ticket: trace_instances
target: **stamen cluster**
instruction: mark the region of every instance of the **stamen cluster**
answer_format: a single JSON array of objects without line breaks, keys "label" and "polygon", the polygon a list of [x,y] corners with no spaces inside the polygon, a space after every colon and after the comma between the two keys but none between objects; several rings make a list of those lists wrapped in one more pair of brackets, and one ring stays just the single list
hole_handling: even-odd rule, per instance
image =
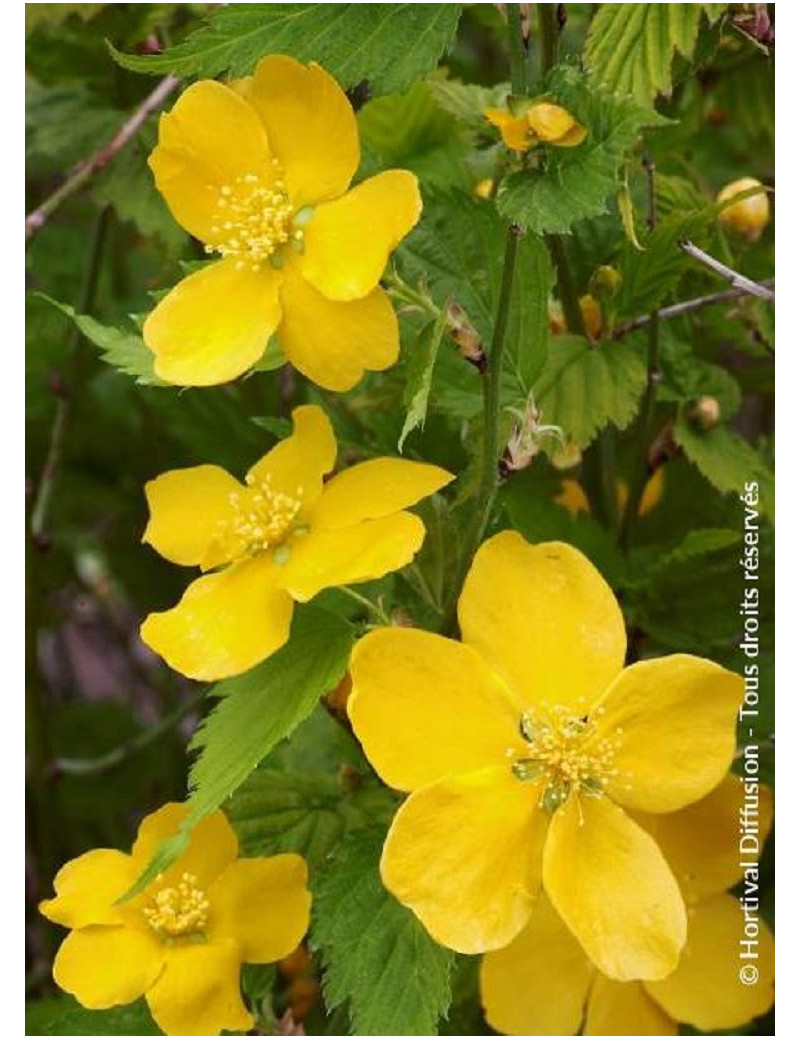
[{"label": "stamen cluster", "polygon": [[163,888],[155,895],[152,906],[144,908],[143,913],[150,927],[161,936],[169,939],[201,934],[205,931],[208,921],[209,903],[202,889],[198,888],[196,876],[184,871],[178,885]]},{"label": "stamen cluster", "polygon": [[225,184],[218,189],[218,198],[211,231],[214,240],[205,246],[206,253],[218,253],[224,258],[236,258],[238,270],[248,267],[257,271],[264,261],[270,260],[279,248],[300,232],[295,232],[292,223],[292,205],[287,194],[280,167],[276,160],[272,160],[274,179],[267,180],[255,173],[240,175],[230,184]]}]

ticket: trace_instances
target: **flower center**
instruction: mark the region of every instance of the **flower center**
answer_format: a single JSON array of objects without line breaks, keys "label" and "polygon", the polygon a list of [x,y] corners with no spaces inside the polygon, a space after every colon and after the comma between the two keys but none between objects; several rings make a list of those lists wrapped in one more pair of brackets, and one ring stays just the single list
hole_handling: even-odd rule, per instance
[{"label": "flower center", "polygon": [[[294,496],[273,489],[271,475],[267,475],[257,482],[251,477],[247,478],[248,489],[230,494],[229,500],[234,512],[233,520],[225,522],[225,534],[233,536],[243,548],[235,555],[257,555],[276,545],[276,562],[281,562],[279,549],[294,526],[294,522],[302,506],[303,486],[297,486]],[[297,533],[301,532],[303,528],[297,528]]]},{"label": "flower center", "polygon": [[219,187],[211,232],[211,240],[205,247],[206,253],[218,253],[224,258],[235,258],[237,268],[258,270],[265,260],[277,267],[282,266],[281,247],[290,241],[295,249],[302,252],[303,240],[303,212],[293,219],[293,208],[285,188],[282,172],[277,160],[272,160],[272,178],[253,173],[239,175],[234,181]]},{"label": "flower center", "polygon": [[196,876],[184,872],[177,886],[165,887],[155,894],[151,906],[144,908],[143,913],[150,927],[162,938],[173,939],[204,935],[208,920],[209,903],[203,890],[198,887]]},{"label": "flower center", "polygon": [[523,711],[519,728],[525,747],[521,754],[518,748],[511,748],[507,753],[513,760],[511,767],[513,774],[522,781],[535,781],[541,784],[541,807],[551,814],[564,804],[573,792],[595,797],[602,797],[608,784],[619,772],[614,767],[614,759],[621,741],[609,738],[596,739],[598,711],[593,717],[577,716],[562,705],[549,708]]}]

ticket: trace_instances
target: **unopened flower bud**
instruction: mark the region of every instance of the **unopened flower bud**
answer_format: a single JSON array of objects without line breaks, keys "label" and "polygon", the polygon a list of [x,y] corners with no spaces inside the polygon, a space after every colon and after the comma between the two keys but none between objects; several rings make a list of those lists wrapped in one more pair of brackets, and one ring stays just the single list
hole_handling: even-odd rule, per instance
[{"label": "unopened flower bud", "polygon": [[[754,242],[759,239],[770,220],[770,207],[766,191],[761,191],[731,204],[720,211],[717,219],[724,229],[747,242]],[[731,183],[722,188],[717,196],[717,203],[725,202],[748,190],[763,187],[760,181],[750,177],[745,177]]]},{"label": "unopened flower bud", "polygon": [[552,335],[560,335],[566,332],[566,323],[562,306],[560,302],[556,300],[550,299],[548,303],[548,312],[549,330]]},{"label": "unopened flower bud", "polygon": [[691,422],[701,429],[707,431],[719,424],[721,412],[719,401],[712,396],[704,395],[691,405],[687,413]]},{"label": "unopened flower bud", "polygon": [[490,199],[494,188],[494,183],[492,178],[484,178],[477,183],[473,189],[473,193],[477,198],[486,199]]},{"label": "unopened flower bud", "polygon": [[582,452],[579,446],[571,441],[566,443],[557,450],[551,456],[550,461],[554,468],[561,471],[571,469],[577,466],[581,462]]},{"label": "unopened flower bud", "polygon": [[623,279],[621,273],[615,268],[609,265],[600,265],[593,273],[589,282],[589,293],[599,300],[609,300],[616,296],[622,284]]},{"label": "unopened flower bud", "polygon": [[597,299],[592,294],[587,294],[579,298],[579,305],[583,321],[586,334],[591,340],[595,341],[599,339],[602,329],[602,325],[603,321],[601,308]]}]

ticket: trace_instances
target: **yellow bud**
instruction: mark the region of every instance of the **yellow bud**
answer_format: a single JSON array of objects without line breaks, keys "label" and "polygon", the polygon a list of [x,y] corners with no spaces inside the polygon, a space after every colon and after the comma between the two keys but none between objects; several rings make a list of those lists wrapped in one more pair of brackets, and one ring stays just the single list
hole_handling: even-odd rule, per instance
[{"label": "yellow bud", "polygon": [[602,330],[602,312],[597,299],[590,294],[586,294],[579,299],[579,304],[586,334],[589,338],[596,341],[599,337]]},{"label": "yellow bud", "polygon": [[[718,215],[718,220],[724,229],[748,242],[754,242],[759,239],[770,220],[770,207],[766,191],[761,191],[725,207]],[[762,187],[761,182],[751,177],[745,177],[730,183],[721,189],[717,196],[717,203],[725,202],[748,190]]]},{"label": "yellow bud", "polygon": [[591,295],[598,299],[612,299],[618,292],[622,284],[623,278],[617,269],[609,265],[600,265],[593,273],[589,282],[589,290]]},{"label": "yellow bud", "polygon": [[560,335],[566,332],[566,324],[562,306],[560,302],[556,300],[550,299],[548,303],[548,311],[549,329],[552,335]]},{"label": "yellow bud", "polygon": [[540,141],[560,147],[573,147],[580,144],[586,136],[587,130],[580,125],[568,111],[562,107],[548,102],[539,102],[530,107],[527,112],[527,120],[532,130]]},{"label": "yellow bud", "polygon": [[551,455],[550,461],[554,468],[562,471],[576,467],[581,462],[582,454],[581,448],[573,442],[569,441]]},{"label": "yellow bud", "polygon": [[476,184],[473,190],[473,194],[477,197],[483,199],[487,199],[491,198],[494,185],[492,178],[484,178]]},{"label": "yellow bud", "polygon": [[704,395],[697,400],[689,409],[687,414],[691,421],[702,430],[710,430],[719,424],[721,412],[719,401],[712,396]]}]

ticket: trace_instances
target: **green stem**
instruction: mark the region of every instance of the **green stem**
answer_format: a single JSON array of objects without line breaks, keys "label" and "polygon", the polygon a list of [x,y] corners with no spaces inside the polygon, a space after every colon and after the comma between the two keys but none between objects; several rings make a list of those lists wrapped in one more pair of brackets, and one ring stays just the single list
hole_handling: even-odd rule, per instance
[{"label": "green stem", "polygon": [[564,315],[565,324],[568,331],[580,335],[584,335],[584,326],[578,298],[578,294],[565,252],[563,241],[559,236],[551,235],[547,237],[547,244],[555,270],[560,299]]},{"label": "green stem", "polygon": [[656,406],[657,386],[659,375],[659,320],[657,312],[653,312],[648,327],[647,372],[647,382],[639,427],[640,431],[639,457],[643,459],[644,464],[640,466],[631,486],[621,522],[619,538],[620,546],[626,553],[629,549],[632,530],[638,516],[644,491],[651,473],[649,461],[649,450],[652,438]]},{"label": "green stem", "polygon": [[385,625],[392,625],[391,619],[387,613],[377,604],[348,586],[340,586],[340,591],[351,597],[355,601],[364,607]]},{"label": "green stem", "polygon": [[[30,528],[35,542],[40,541],[45,532],[49,508],[63,449],[69,405],[69,395],[74,378],[78,351],[84,337],[77,326],[73,326],[68,343],[66,360],[60,381],[59,393],[47,451],[31,513]],[[107,232],[109,210],[105,207],[96,217],[89,253],[89,258],[79,298],[75,307],[78,313],[86,313],[92,309],[96,293],[100,271],[100,263]]]},{"label": "green stem", "polygon": [[512,91],[513,95],[526,95],[527,89],[526,55],[522,32],[522,18],[520,5],[508,3],[506,7],[510,71]]},{"label": "green stem", "polygon": [[481,460],[481,475],[474,517],[465,539],[451,599],[445,614],[450,630],[455,624],[455,599],[460,591],[475,553],[480,545],[488,525],[495,500],[499,479],[500,443],[499,433],[502,374],[506,335],[521,231],[516,225],[510,225],[507,235],[500,294],[495,318],[487,371],[484,375],[484,424]]},{"label": "green stem", "polygon": [[201,705],[207,689],[203,688],[197,691],[173,711],[152,727],[143,731],[133,739],[101,756],[93,759],[79,759],[59,758],[52,763],[52,770],[55,775],[68,775],[89,776],[107,773],[125,763],[172,731],[181,720]]},{"label": "green stem", "polygon": [[543,78],[556,63],[558,59],[559,40],[558,9],[558,4],[538,4],[537,8],[541,40],[541,72]]}]

